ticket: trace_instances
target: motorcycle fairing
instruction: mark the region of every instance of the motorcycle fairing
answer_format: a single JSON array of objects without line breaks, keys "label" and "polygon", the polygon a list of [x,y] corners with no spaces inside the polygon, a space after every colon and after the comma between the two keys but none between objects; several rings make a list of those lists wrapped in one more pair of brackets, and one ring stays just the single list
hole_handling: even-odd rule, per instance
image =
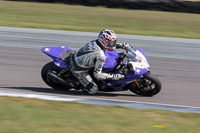
[{"label": "motorcycle fairing", "polygon": [[72,50],[66,46],[60,46],[58,47],[45,47],[41,48],[42,52],[49,56],[54,60],[54,64],[59,67],[62,68],[69,68],[69,65],[68,67],[64,61],[60,59],[60,57],[62,54],[63,50],[67,51],[70,50]]},{"label": "motorcycle fairing", "polygon": [[147,58],[143,50],[141,48],[136,51],[137,52],[138,51],[143,55],[145,60],[149,63]]},{"label": "motorcycle fairing", "polygon": [[105,62],[103,69],[103,72],[108,72],[112,70],[118,63],[119,62],[118,59],[119,56],[117,52],[115,51],[113,51],[105,50],[106,59]]},{"label": "motorcycle fairing", "polygon": [[116,90],[119,90],[125,86],[129,83],[133,82],[135,79],[139,79],[143,77],[142,75],[138,75],[128,74],[124,76],[126,77],[122,80],[108,81],[109,82],[103,81],[102,82],[103,84],[101,85],[107,86]]},{"label": "motorcycle fairing", "polygon": [[[61,46],[57,47],[45,47],[41,48],[42,52],[49,56],[54,60],[54,64],[59,67],[62,68],[69,68],[69,66],[67,66],[61,59],[60,61],[60,56],[61,56],[64,49],[65,51],[72,50],[66,46]],[[105,64],[103,70],[103,72],[107,72],[112,70],[117,64],[118,62],[118,58],[119,56],[117,52],[115,51],[113,51],[105,50],[106,59]]]},{"label": "motorcycle fairing", "polygon": [[145,68],[141,69],[143,68],[138,68],[136,66],[134,70],[136,76],[137,75],[142,75],[149,71],[149,70]]},{"label": "motorcycle fairing", "polygon": [[68,68],[71,68],[67,65],[66,64],[64,61],[54,61],[54,64],[59,67],[62,68],[70,69]]},{"label": "motorcycle fairing", "polygon": [[[110,81],[106,82],[107,81],[102,81],[103,84],[102,85],[110,87],[116,90],[120,89],[127,85],[128,83],[132,82],[137,79],[139,79],[143,77],[143,73],[144,74],[149,71],[148,68],[149,66],[150,68],[147,58],[142,49],[138,49],[135,53],[137,55],[143,59],[140,61],[133,62],[134,72],[135,73],[129,73],[125,75],[125,79],[121,80],[114,81]],[[119,56],[117,52],[115,51],[117,53],[115,53],[111,51],[106,51],[106,53],[107,55],[111,55],[105,64],[110,64],[113,68],[118,62],[118,60],[117,60]],[[115,71],[114,74],[119,73],[119,71]],[[107,59],[109,57],[105,58]],[[113,56],[114,54],[114,58]],[[107,65],[106,67],[108,67]]]}]

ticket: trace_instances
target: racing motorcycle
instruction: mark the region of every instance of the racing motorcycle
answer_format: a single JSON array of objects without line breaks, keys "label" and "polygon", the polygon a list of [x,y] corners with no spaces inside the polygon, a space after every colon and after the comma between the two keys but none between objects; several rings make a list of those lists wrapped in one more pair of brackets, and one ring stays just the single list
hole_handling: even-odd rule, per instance
[{"label": "racing motorcycle", "polygon": [[[150,67],[148,60],[145,54],[142,49],[134,50],[132,47],[128,46],[127,49],[122,52],[111,51],[105,50],[106,60],[104,65],[103,72],[116,74],[118,73],[122,74],[126,77],[121,80],[110,81],[102,80],[99,81],[94,78],[92,70],[89,72],[91,76],[99,88],[99,91],[108,91],[106,92],[115,91],[125,91],[129,90],[134,93],[138,95],[145,96],[152,96],[158,94],[161,90],[162,85],[158,77],[151,73],[149,69]],[[60,46],[56,47],[45,47],[41,48],[42,52],[51,57],[54,60],[44,65],[41,71],[41,76],[44,82],[49,86],[55,89],[60,90],[69,90],[71,89],[80,90],[82,85],[79,82],[72,74],[69,66],[65,59],[69,56],[72,50],[66,46]]]}]

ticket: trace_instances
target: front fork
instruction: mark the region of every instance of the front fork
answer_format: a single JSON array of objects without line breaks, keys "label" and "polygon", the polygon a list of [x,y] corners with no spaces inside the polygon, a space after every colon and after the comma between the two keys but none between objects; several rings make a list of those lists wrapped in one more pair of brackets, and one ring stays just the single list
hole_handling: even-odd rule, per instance
[{"label": "front fork", "polygon": [[138,81],[139,80],[134,80],[134,82],[138,89],[142,88],[141,87]]},{"label": "front fork", "polygon": [[150,71],[149,71],[143,75],[143,78],[137,79],[133,81],[133,82],[138,89],[138,90],[147,91],[146,89],[142,90],[143,88],[147,87],[147,86],[146,82],[144,78],[150,74]]}]

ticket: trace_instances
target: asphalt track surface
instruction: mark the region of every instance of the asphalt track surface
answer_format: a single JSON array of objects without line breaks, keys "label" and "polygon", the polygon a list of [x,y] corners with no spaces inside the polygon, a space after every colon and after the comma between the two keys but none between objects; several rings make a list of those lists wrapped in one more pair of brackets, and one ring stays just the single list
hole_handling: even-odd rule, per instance
[{"label": "asphalt track surface", "polygon": [[95,39],[98,33],[77,32],[67,31],[48,30],[23,28],[1,27],[0,28],[0,93],[15,93],[29,95],[37,94],[45,96],[51,96],[81,98],[90,98],[86,100],[96,101],[93,99],[103,99],[112,100],[120,102],[124,101],[128,102],[145,103],[157,105],[168,105],[176,107],[190,107],[198,110],[195,112],[200,112],[200,58],[200,40],[196,39],[184,39],[176,38],[154,37],[138,36],[128,35],[118,35],[118,42],[123,42],[125,41],[137,48],[142,48],[147,55],[151,67],[150,69],[152,73],[158,76],[162,83],[162,89],[160,93],[153,97],[142,97],[134,94],[129,91],[121,92],[108,92],[110,93],[99,92],[97,96],[90,96],[84,95],[79,91],[60,91],[54,90],[47,86],[41,79],[40,72],[44,64],[52,60],[41,52],[40,48],[46,46],[53,46],[66,45],[74,49],[81,47],[85,43],[93,39]]}]

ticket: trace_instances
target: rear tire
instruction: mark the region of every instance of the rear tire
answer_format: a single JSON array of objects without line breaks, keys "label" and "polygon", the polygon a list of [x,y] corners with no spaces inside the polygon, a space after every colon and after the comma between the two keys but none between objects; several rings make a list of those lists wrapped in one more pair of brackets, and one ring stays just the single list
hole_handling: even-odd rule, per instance
[{"label": "rear tire", "polygon": [[129,90],[138,95],[147,96],[152,96],[157,94],[161,91],[162,85],[158,77],[149,72],[150,73],[145,76],[143,77],[145,78],[141,79],[138,80],[139,86],[135,83],[133,82],[129,84]]},{"label": "rear tire", "polygon": [[41,72],[41,76],[43,80],[46,84],[54,89],[59,90],[67,90],[71,89],[66,86],[63,86],[58,83],[57,83],[51,79],[47,77],[49,76],[46,74],[50,71],[51,71],[57,74],[63,69],[58,67],[53,63],[55,62],[50,62],[46,64],[45,64],[42,69]]}]

